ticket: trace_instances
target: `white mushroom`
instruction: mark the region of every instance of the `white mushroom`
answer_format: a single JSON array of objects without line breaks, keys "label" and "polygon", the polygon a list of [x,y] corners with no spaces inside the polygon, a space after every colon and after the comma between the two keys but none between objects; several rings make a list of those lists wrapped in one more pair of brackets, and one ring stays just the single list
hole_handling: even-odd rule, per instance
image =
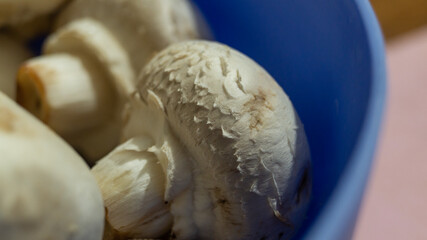
[{"label": "white mushroom", "polygon": [[300,225],[309,202],[311,185],[309,149],[303,127],[289,99],[281,88],[265,70],[246,56],[224,45],[202,41],[191,41],[172,45],[155,56],[143,70],[139,78],[138,93],[134,94],[127,111],[125,127],[122,132],[124,139],[129,139],[100,161],[92,170],[99,182],[108,214],[107,220],[114,232],[129,237],[161,237],[169,231],[172,238],[185,239],[288,239]]},{"label": "white mushroom", "polygon": [[16,96],[16,73],[23,62],[31,56],[30,52],[28,50],[24,45],[24,44],[15,39],[14,38],[3,33],[4,34],[0,34],[0,90],[14,100]]},{"label": "white mushroom", "polygon": [[92,18],[105,26],[117,40],[129,55],[134,69],[138,72],[145,63],[151,58],[154,53],[161,50],[172,43],[180,41],[199,37],[194,13],[191,6],[187,0],[73,0],[60,15],[56,25],[60,27],[75,20],[85,18]]},{"label": "white mushroom", "polygon": [[[42,116],[43,121],[62,136],[91,162],[100,158],[110,151],[118,144],[120,124],[119,110],[128,97],[135,89],[135,75],[154,53],[174,42],[195,37],[197,36],[196,24],[189,3],[184,0],[74,0],[59,15],[57,23],[57,31],[48,38],[44,46],[44,56],[33,59],[21,68],[18,83],[21,89],[35,89],[31,86],[39,86],[35,91],[27,91],[18,97],[23,106],[38,116]],[[44,99],[39,104],[36,99]],[[50,113],[45,115],[44,109]],[[53,81],[55,86],[49,86]]]},{"label": "white mushroom", "polygon": [[44,240],[48,239],[65,240],[97,240],[102,239],[104,222],[104,210],[101,193],[94,178],[83,160],[62,140],[54,133],[2,93],[0,93],[0,150],[1,154],[0,163],[0,239],[15,240]]},{"label": "white mushroom", "polygon": [[0,0],[0,27],[4,25],[11,24],[13,25],[29,21],[39,16],[50,13],[67,0],[36,0],[38,1],[30,0]]}]

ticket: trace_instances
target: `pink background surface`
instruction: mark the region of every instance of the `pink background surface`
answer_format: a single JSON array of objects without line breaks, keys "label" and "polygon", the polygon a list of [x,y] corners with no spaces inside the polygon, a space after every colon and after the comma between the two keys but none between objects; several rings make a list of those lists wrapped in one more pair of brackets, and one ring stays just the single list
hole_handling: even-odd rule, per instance
[{"label": "pink background surface", "polygon": [[387,44],[388,86],[388,97],[385,118],[376,157],[374,161],[373,169],[354,234],[354,240],[389,239],[427,240],[427,27],[418,31],[402,37]]}]

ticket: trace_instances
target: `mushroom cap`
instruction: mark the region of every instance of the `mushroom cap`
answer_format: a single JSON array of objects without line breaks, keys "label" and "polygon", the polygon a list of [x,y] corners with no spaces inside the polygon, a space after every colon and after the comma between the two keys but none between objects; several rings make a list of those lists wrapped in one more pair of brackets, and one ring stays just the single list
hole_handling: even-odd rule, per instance
[{"label": "mushroom cap", "polygon": [[56,26],[59,27],[77,19],[87,18],[91,18],[100,22],[112,33],[126,50],[130,56],[131,61],[135,71],[139,71],[142,66],[149,60],[156,51],[159,51],[171,43],[187,39],[195,38],[198,36],[195,18],[190,5],[187,0],[73,0],[59,16],[57,22]]},{"label": "mushroom cap", "polygon": [[[143,105],[155,105],[167,126],[189,154],[187,171],[175,171],[176,179],[184,178],[188,175],[192,176],[192,183],[184,187],[178,182],[172,185],[168,180],[166,192],[173,192],[170,188],[186,189],[188,193],[181,191],[182,195],[173,201],[170,208],[174,217],[173,233],[180,239],[198,238],[205,239],[250,239],[286,237],[292,235],[302,220],[309,202],[311,185],[310,172],[310,152],[303,127],[288,97],[282,89],[264,69],[246,56],[222,44],[204,41],[189,41],[171,45],[153,58],[141,72],[137,88]],[[134,117],[129,117],[128,124],[123,131],[125,140],[139,133],[152,132],[157,126],[138,124]],[[183,213],[175,210],[185,206],[187,216],[176,216]],[[182,203],[185,193],[193,202]],[[142,111],[138,116],[144,116]],[[174,161],[173,157],[168,161]],[[146,115],[155,116],[151,113]]]},{"label": "mushroom cap", "polygon": [[86,56],[96,62],[101,71],[105,72],[108,79],[103,79],[117,90],[120,96],[126,96],[134,91],[134,71],[130,62],[129,57],[122,46],[105,26],[101,23],[90,18],[82,18],[71,22],[59,29],[53,34],[49,36],[44,46],[44,54],[66,53]]},{"label": "mushroom cap", "polygon": [[17,240],[69,239],[78,240],[102,240],[104,221],[104,209],[101,194],[95,179],[82,159],[61,139],[45,126],[1,93],[0,94],[0,151],[2,155],[0,161],[0,239]]},{"label": "mushroom cap", "polygon": [[11,98],[15,100],[16,92],[16,75],[19,68],[22,63],[31,56],[29,50],[20,42],[5,34],[0,34],[0,90]]},{"label": "mushroom cap", "polygon": [[13,25],[32,20],[32,19],[41,15],[46,14],[52,11],[67,0],[36,0],[38,1],[30,0],[0,0],[0,26],[4,25],[9,24]]}]

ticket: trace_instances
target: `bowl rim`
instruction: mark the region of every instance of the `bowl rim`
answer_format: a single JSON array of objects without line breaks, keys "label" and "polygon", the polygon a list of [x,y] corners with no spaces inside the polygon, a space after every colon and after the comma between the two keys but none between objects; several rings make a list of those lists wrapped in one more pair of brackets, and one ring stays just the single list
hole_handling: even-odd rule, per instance
[{"label": "bowl rim", "polygon": [[304,234],[303,239],[320,239],[351,239],[356,222],[358,211],[360,207],[367,181],[369,177],[376,146],[383,118],[386,95],[386,73],[385,44],[382,32],[372,6],[368,0],[354,0],[355,4],[359,11],[363,26],[366,32],[367,42],[369,48],[371,61],[371,83],[367,108],[360,133],[343,174],[328,201],[313,223]]}]

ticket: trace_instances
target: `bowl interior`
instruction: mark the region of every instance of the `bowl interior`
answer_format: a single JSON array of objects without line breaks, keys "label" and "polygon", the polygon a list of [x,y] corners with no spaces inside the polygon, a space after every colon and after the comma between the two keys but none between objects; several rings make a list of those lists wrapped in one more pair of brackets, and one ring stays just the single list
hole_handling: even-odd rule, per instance
[{"label": "bowl interior", "polygon": [[371,67],[371,55],[365,30],[357,7],[354,1],[331,0],[327,1],[305,0],[300,1],[288,0],[284,1],[268,0],[261,1],[253,0],[218,0],[212,1],[194,0],[206,18],[216,40],[232,46],[251,57],[266,69],[280,84],[291,99],[305,127],[311,149],[313,168],[313,199],[306,222],[299,235],[310,227],[327,202],[338,182],[346,166],[353,151],[364,121],[367,110],[372,78]]}]

